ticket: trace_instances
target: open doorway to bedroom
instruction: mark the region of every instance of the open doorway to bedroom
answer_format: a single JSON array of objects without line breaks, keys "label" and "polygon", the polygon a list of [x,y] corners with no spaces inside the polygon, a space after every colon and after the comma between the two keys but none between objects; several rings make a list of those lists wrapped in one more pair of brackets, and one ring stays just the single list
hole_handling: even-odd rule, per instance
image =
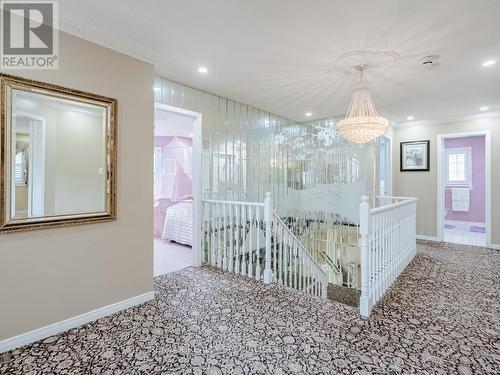
[{"label": "open doorway to bedroom", "polygon": [[197,167],[201,161],[201,114],[165,105],[157,104],[155,108],[154,153],[154,202],[153,206],[154,222],[154,277],[183,269],[197,264],[197,253],[199,238],[199,231],[196,224],[198,216],[199,189],[201,168]]}]

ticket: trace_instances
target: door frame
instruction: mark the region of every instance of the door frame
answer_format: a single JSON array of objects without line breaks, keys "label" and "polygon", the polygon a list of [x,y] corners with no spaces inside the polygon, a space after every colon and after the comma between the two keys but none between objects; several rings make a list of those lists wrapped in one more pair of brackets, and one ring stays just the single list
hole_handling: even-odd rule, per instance
[{"label": "door frame", "polygon": [[[378,188],[380,190],[380,180],[381,180],[380,165],[381,160],[382,156],[380,152],[380,147],[382,138],[385,138],[386,154],[385,157],[386,170],[386,174],[385,189],[387,193],[386,196],[393,196],[393,173],[392,175],[393,161],[392,155],[393,151],[393,136],[383,134],[379,139],[378,147],[379,159],[378,161],[379,165],[376,167],[379,169]],[[381,197],[383,192],[379,191]]]},{"label": "door frame", "polygon": [[[37,216],[35,217],[43,216],[44,212],[44,208],[45,168],[45,152],[46,130],[46,118],[27,112],[18,110],[12,115],[15,120],[19,117],[24,117],[29,119],[29,134],[30,138],[29,151],[29,156],[28,201],[28,217]],[[12,197],[12,206],[15,211],[15,182],[13,182]],[[16,128],[14,124],[13,135],[13,141],[15,141]],[[37,127],[33,122],[38,122]],[[14,216],[14,210],[11,215]]]},{"label": "door frame", "polygon": [[[201,266],[201,262],[202,258],[201,253],[201,200],[202,196],[201,192],[202,188],[202,141],[202,114],[197,112],[192,111],[177,107],[155,102],[154,109],[156,110],[178,114],[192,117],[194,121],[193,125],[193,129],[192,178],[193,212],[193,221],[192,225],[193,241],[193,265],[197,267]],[[151,232],[153,234],[153,227]]]},{"label": "door frame", "polygon": [[477,131],[473,131],[457,133],[452,133],[438,134],[437,137],[437,195],[437,241],[443,241],[444,237],[444,175],[445,171],[444,160],[444,139],[455,138],[461,138],[475,136],[485,136],[485,185],[486,237],[486,246],[491,247],[492,244],[491,239],[491,134],[490,130],[481,130]]}]

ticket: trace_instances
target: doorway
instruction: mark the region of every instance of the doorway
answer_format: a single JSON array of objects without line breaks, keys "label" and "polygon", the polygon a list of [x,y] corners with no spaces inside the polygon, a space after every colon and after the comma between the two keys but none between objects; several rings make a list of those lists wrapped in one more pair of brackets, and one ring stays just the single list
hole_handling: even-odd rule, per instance
[{"label": "doorway", "polygon": [[202,147],[201,114],[174,107],[156,103],[155,107],[154,154],[154,200],[153,204],[154,224],[154,277],[159,276],[193,266],[201,265],[200,248],[200,225],[201,167],[201,151]]},{"label": "doorway", "polygon": [[392,169],[391,160],[392,160],[391,155],[392,150],[391,147],[391,138],[382,135],[379,139],[379,186],[380,196],[392,196],[392,186],[391,173]]},{"label": "doorway", "polygon": [[45,196],[44,192],[45,184],[45,131],[46,123],[45,118],[29,113],[18,110],[13,115],[13,123],[12,142],[15,146],[14,154],[12,160],[12,169],[14,172],[14,177],[12,181],[11,200],[11,214],[13,218],[27,218],[44,216],[44,210]]},{"label": "doorway", "polygon": [[438,154],[438,236],[441,241],[476,246],[488,246],[491,242],[490,224],[491,210],[491,198],[490,183],[491,179],[490,160],[490,141],[488,132],[468,132],[470,133],[445,134],[438,136],[437,150]]}]

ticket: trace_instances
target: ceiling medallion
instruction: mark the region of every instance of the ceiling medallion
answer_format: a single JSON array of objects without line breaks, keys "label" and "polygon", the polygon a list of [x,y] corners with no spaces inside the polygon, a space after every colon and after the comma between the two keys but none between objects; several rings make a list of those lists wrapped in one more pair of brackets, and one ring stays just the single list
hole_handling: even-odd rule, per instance
[{"label": "ceiling medallion", "polygon": [[385,133],[388,124],[388,120],[379,116],[372,101],[368,86],[368,82],[363,79],[363,72],[367,67],[366,63],[355,66],[355,70],[360,73],[360,80],[357,84],[354,90],[349,108],[347,112],[346,118],[338,122],[336,128],[338,132],[343,138],[356,143],[366,143],[377,138]]},{"label": "ceiling medallion", "polygon": [[400,59],[400,55],[396,52],[392,51],[379,51],[357,50],[353,50],[339,56],[336,60],[333,66],[329,69],[328,73],[331,77],[336,78],[339,76],[350,76],[357,72],[353,69],[357,66],[362,65],[366,65],[370,67],[370,71],[375,71],[379,69],[395,63]]}]

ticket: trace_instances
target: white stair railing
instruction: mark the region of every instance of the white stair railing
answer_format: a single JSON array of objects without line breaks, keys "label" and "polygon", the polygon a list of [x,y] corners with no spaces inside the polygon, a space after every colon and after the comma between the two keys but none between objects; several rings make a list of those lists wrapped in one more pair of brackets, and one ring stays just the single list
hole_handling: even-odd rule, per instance
[{"label": "white stair railing", "polygon": [[203,199],[203,214],[202,227],[203,239],[202,247],[204,251],[202,258],[204,262],[231,272],[262,280],[267,283],[271,282],[271,265],[266,263],[270,262],[271,240],[271,220],[272,204],[269,192],[264,203],[256,202],[246,202]]},{"label": "white stair railing", "polygon": [[275,212],[273,215],[273,224],[272,228],[273,232],[272,269],[274,280],[280,284],[296,289],[298,289],[306,293],[326,298],[327,297],[328,273],[318,264],[310,253],[305,248],[289,228]]},{"label": "white stair railing", "polygon": [[365,317],[369,316],[372,308],[379,300],[413,258],[416,253],[416,220],[417,198],[384,197],[379,199],[387,204],[371,209],[368,198],[363,195],[360,211],[361,257],[361,283],[360,314]]},{"label": "white stair railing", "polygon": [[203,206],[203,239],[202,248],[204,252],[203,259],[205,263],[232,272],[261,280],[265,283],[277,282],[283,285],[300,290],[306,293],[326,298],[328,279],[328,275],[308,252],[281,219],[273,210],[271,193],[266,193],[265,202],[244,202],[207,199],[202,200]]}]

